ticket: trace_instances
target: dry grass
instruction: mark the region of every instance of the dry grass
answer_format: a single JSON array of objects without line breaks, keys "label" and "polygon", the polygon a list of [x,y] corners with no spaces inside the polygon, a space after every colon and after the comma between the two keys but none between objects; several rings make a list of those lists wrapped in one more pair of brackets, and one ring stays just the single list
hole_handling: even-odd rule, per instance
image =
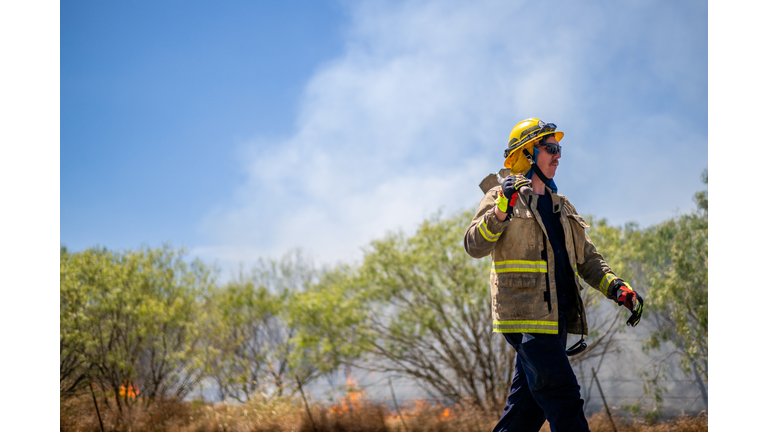
[{"label": "dry grass", "polygon": [[475,412],[461,409],[457,407],[449,407],[439,404],[434,404],[421,400],[411,402],[400,408],[401,418],[392,407],[382,404],[377,404],[363,400],[353,405],[335,405],[329,408],[321,407],[314,407],[311,422],[305,411],[300,432],[393,432],[398,431],[423,432],[484,431],[492,429],[496,420]]},{"label": "dry grass", "polygon": [[[636,419],[614,418],[617,430],[621,432],[696,432],[708,430],[708,416],[705,411],[696,416],[683,416],[674,418],[667,421],[650,424],[644,420]],[[594,432],[613,432],[612,426],[606,414],[602,412],[589,417],[590,429]]]},{"label": "dry grass", "polygon": [[[103,399],[99,400],[99,406],[106,431],[229,432],[331,432],[386,432],[405,431],[404,422],[409,432],[478,432],[491,430],[498,419],[497,415],[434,404],[423,401],[414,401],[400,408],[402,419],[391,406],[366,400],[362,394],[349,396],[333,406],[316,405],[312,407],[311,421],[300,399],[282,399],[254,402],[243,405],[231,405],[221,404],[216,407],[198,402],[169,402],[159,403],[147,409],[137,406],[119,419],[113,402],[108,408]],[[707,414],[703,413],[698,416],[680,417],[664,422],[649,424],[642,420],[613,417],[619,432],[689,432],[708,431]],[[62,401],[60,408],[61,431],[101,432],[91,396],[87,395],[80,398]],[[598,413],[588,418],[592,432],[613,432],[612,425],[604,413]],[[550,431],[546,423],[541,431]]]},{"label": "dry grass", "polygon": [[[297,431],[302,421],[303,410],[295,401],[286,399],[275,399],[264,402],[254,402],[242,405],[234,405],[220,404],[215,407],[211,404],[198,402],[164,402],[155,404],[146,409],[138,404],[132,408],[131,413],[124,409],[124,415],[120,418],[113,400],[108,408],[102,398],[98,403],[105,431],[158,432],[250,432]],[[101,430],[91,396],[84,396],[67,402],[62,401],[60,407],[60,423],[61,431],[100,432]]]},{"label": "dry grass", "polygon": [[[696,416],[681,416],[666,421],[650,424],[645,420],[621,417],[614,416],[613,420],[618,432],[699,432],[708,430],[708,417],[705,411]],[[603,410],[589,417],[588,421],[591,432],[614,432],[613,424]],[[541,432],[550,432],[549,426],[546,422],[543,428],[542,426]]]}]

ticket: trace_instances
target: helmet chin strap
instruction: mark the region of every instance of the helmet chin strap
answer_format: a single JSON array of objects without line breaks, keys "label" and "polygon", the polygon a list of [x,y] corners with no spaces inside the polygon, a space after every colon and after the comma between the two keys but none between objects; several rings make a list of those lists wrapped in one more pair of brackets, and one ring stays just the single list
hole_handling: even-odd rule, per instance
[{"label": "helmet chin strap", "polygon": [[522,150],[532,167],[535,173],[541,180],[545,185],[549,184],[551,179],[545,176],[541,170],[536,163],[534,158],[525,148]]}]

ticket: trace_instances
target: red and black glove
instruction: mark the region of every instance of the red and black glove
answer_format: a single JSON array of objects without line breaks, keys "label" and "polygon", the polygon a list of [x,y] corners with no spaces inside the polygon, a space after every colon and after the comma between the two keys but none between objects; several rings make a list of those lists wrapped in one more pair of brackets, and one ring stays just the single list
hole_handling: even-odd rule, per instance
[{"label": "red and black glove", "polygon": [[497,198],[496,202],[497,206],[502,212],[511,213],[518,197],[518,192],[522,189],[531,185],[531,180],[522,175],[519,174],[515,175],[510,175],[503,180],[501,184],[501,193]]},{"label": "red and black glove", "polygon": [[634,327],[638,324],[642,316],[643,310],[643,298],[627,284],[620,280],[613,289],[611,297],[621,306],[624,306],[632,312],[632,314],[628,320],[627,325]]},{"label": "red and black glove", "polygon": [[624,306],[631,311],[634,312],[635,301],[636,299],[636,294],[632,288],[627,285],[622,283],[618,285],[614,292],[614,297],[619,306]]}]

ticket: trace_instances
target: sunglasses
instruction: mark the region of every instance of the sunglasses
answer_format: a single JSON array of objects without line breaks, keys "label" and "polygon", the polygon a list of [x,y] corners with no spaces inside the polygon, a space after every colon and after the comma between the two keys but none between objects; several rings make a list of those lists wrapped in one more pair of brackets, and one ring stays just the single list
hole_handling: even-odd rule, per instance
[{"label": "sunglasses", "polygon": [[535,146],[537,147],[542,147],[546,146],[546,149],[549,154],[555,155],[561,152],[561,147],[559,144],[551,143],[545,143],[541,144]]}]

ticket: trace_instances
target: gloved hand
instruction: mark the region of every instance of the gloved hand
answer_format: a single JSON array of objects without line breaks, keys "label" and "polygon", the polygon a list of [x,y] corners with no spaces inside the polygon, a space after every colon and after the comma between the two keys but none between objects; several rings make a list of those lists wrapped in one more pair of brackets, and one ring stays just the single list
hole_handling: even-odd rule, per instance
[{"label": "gloved hand", "polygon": [[530,187],[531,183],[531,180],[520,174],[515,175],[511,175],[506,177],[502,183],[502,191],[505,197],[509,199],[522,188],[526,186]]},{"label": "gloved hand", "polygon": [[530,187],[531,180],[522,175],[518,174],[519,175],[510,175],[503,180],[501,184],[501,192],[497,198],[496,203],[497,206],[502,212],[511,213],[512,209],[514,206],[519,195],[519,191],[524,187]]},{"label": "gloved hand", "polygon": [[631,311],[634,312],[634,305],[636,297],[636,294],[632,288],[627,285],[622,283],[623,284],[618,285],[614,292],[614,297],[619,306],[624,306]]}]

